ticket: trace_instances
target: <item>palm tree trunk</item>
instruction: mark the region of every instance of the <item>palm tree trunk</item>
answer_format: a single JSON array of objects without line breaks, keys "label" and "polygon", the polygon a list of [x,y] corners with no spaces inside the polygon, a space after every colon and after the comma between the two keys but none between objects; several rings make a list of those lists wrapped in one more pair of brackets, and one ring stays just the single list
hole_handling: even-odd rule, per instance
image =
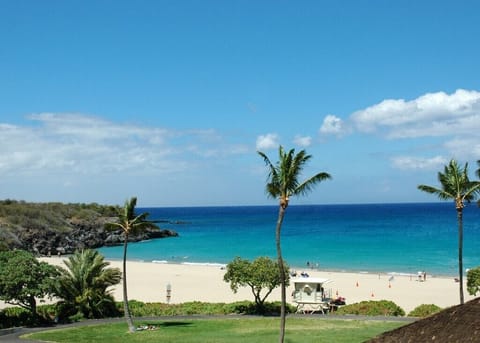
[{"label": "palm tree trunk", "polygon": [[464,304],[463,278],[463,209],[461,208],[457,208],[458,231],[458,255],[459,263],[458,261],[459,271],[459,283],[460,289],[459,287],[460,297],[460,304]]},{"label": "palm tree trunk", "polygon": [[281,290],[281,302],[280,325],[280,329],[279,342],[282,343],[284,342],[285,331],[286,319],[286,288],[285,273],[283,259],[281,249],[281,228],[285,212],[285,207],[280,204],[278,218],[276,228],[276,246],[278,263],[280,272]]},{"label": "palm tree trunk", "polygon": [[130,311],[128,302],[127,287],[126,266],[127,249],[128,241],[128,235],[125,235],[124,245],[123,258],[123,297],[124,307],[125,319],[126,319],[129,331],[130,332],[132,333],[136,331]]}]

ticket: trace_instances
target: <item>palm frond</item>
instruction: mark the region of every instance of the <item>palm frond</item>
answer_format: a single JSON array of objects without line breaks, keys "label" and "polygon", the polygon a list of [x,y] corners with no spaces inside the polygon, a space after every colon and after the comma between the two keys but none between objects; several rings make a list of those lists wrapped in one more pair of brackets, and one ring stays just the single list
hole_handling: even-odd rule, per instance
[{"label": "palm frond", "polygon": [[329,174],[322,172],[302,182],[298,180],[305,166],[312,156],[307,154],[305,150],[302,150],[295,154],[295,149],[291,149],[287,151],[280,145],[278,152],[279,159],[275,165],[273,165],[268,157],[263,152],[258,152],[263,159],[269,169],[268,180],[266,187],[266,193],[271,197],[287,198],[293,195],[304,195],[313,189],[314,185],[324,180],[331,178]]},{"label": "palm frond", "polygon": [[62,269],[60,276],[57,281],[56,286],[56,292],[58,296],[62,298],[63,310],[81,312],[88,318],[99,317],[106,311],[110,311],[114,308],[109,305],[112,299],[111,292],[107,288],[119,283],[121,279],[121,271],[117,268],[109,268],[109,263],[105,261],[103,256],[97,251],[86,249],[88,250],[78,251],[73,255],[68,258],[65,262],[67,269]]},{"label": "palm frond", "polygon": [[424,185],[421,185],[417,186],[418,189],[427,193],[433,194],[438,196],[439,198],[443,200],[454,199],[455,197],[453,194],[446,191],[432,186]]},{"label": "palm frond", "polygon": [[437,188],[432,186],[423,185],[419,185],[418,189],[425,192],[436,195],[443,200],[454,200],[462,202],[465,201],[471,202],[480,192],[480,182],[476,181],[470,181],[468,175],[468,162],[462,168],[458,165],[457,161],[452,159],[444,168],[444,172],[438,172],[438,178],[441,188]]},{"label": "palm frond", "polygon": [[265,188],[266,194],[270,197],[275,198],[280,194],[279,183],[279,175],[277,169],[270,160],[266,154],[260,151],[256,151],[263,159],[265,163],[268,168],[268,174],[267,179],[271,181],[267,183],[266,188],[266,190]]},{"label": "palm frond", "polygon": [[310,178],[306,180],[297,187],[294,194],[297,195],[304,195],[312,191],[314,186],[323,181],[331,179],[331,175],[327,173],[323,172],[321,172]]}]

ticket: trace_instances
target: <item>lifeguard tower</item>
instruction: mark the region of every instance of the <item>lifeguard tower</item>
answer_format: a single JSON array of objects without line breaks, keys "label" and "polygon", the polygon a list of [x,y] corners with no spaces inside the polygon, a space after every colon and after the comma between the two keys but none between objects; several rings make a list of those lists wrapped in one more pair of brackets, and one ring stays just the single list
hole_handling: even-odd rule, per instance
[{"label": "lifeguard tower", "polygon": [[320,312],[324,314],[329,310],[332,290],[324,287],[333,280],[323,278],[311,277],[303,277],[299,278],[291,279],[294,285],[293,302],[297,304],[297,313],[311,313]]}]

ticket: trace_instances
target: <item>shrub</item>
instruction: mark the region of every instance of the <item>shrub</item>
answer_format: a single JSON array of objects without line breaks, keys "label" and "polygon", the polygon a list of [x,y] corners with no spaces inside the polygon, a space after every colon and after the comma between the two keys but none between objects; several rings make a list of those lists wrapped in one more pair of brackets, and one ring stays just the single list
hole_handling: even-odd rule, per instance
[{"label": "shrub", "polygon": [[[177,304],[155,303],[146,303],[130,299],[129,304],[131,314],[135,317],[173,316],[192,315],[223,315],[234,314],[257,315],[278,315],[280,311],[281,302],[266,302],[263,307],[259,308],[255,302],[249,301],[242,301],[231,303],[209,303],[196,301]],[[73,308],[67,309],[65,303],[59,302],[56,304],[37,306],[37,311],[38,315],[36,323],[34,323],[31,314],[25,309],[18,307],[9,307],[0,312],[0,328],[7,328],[15,326],[29,326],[40,323],[38,320],[43,323],[51,323],[55,321],[68,322],[75,322],[85,319],[82,313],[77,311]],[[116,302],[115,305],[119,315],[123,315],[123,302]],[[287,313],[294,313],[297,307],[287,304],[286,309]]]},{"label": "shrub", "polygon": [[[133,316],[137,317],[160,316],[189,315],[214,315],[237,314],[262,315],[278,315],[280,312],[280,302],[270,303],[268,302],[264,303],[264,306],[259,308],[255,302],[247,301],[243,301],[232,303],[209,303],[196,301],[177,304],[155,303],[145,303],[134,300],[129,301],[130,310]],[[116,305],[119,312],[123,311],[123,303],[117,301]],[[288,305],[286,311],[292,313],[296,311],[294,306]]]},{"label": "shrub", "polygon": [[438,312],[442,310],[443,309],[434,304],[423,304],[418,306],[407,315],[413,317],[418,317],[423,318],[429,316]]},{"label": "shrub", "polygon": [[476,295],[476,293],[480,291],[480,267],[476,267],[469,270],[468,269],[467,276],[467,289],[469,294],[472,295]]},{"label": "shrub", "polygon": [[37,307],[37,316],[33,316],[30,311],[21,307],[8,307],[0,311],[0,329],[15,327],[25,326],[46,325],[52,323],[54,316],[54,312],[54,305],[43,305]]},{"label": "shrub", "polygon": [[385,300],[381,300],[379,301],[362,301],[362,302],[344,306],[338,309],[334,314],[353,314],[357,315],[378,316],[405,316],[405,311],[400,307],[393,302]]},{"label": "shrub", "polygon": [[0,328],[4,329],[4,328],[24,326],[30,326],[33,321],[31,313],[25,309],[18,307],[8,307],[1,311],[0,312]]}]

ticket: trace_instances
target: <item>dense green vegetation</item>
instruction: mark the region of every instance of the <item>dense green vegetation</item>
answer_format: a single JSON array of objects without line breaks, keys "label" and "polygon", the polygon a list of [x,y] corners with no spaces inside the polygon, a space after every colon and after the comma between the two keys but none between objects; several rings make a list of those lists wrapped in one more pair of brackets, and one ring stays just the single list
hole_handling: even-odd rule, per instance
[{"label": "dense green vegetation", "polygon": [[54,278],[59,274],[55,267],[44,262],[39,262],[31,253],[21,250],[13,250],[11,251],[0,251],[0,299],[9,304],[17,305],[25,309],[30,313],[32,320],[36,320],[37,308],[37,302],[36,298],[41,298],[54,295]]},{"label": "dense green vegetation", "polygon": [[467,289],[470,295],[476,295],[480,290],[480,267],[470,269],[467,273]]},{"label": "dense green vegetation", "polygon": [[423,318],[429,316],[438,312],[442,310],[443,309],[434,304],[423,304],[418,306],[408,314],[408,316],[415,317]]},{"label": "dense green vegetation", "polygon": [[[121,274],[119,268],[106,268],[110,264],[104,261],[103,256],[95,250],[86,249],[75,253],[65,262],[67,269],[56,267],[45,262],[40,262],[32,253],[22,250],[0,251],[0,299],[9,304],[19,306],[25,311],[18,311],[14,308],[9,308],[4,311],[0,312],[0,327],[7,327],[13,325],[32,325],[37,322],[44,323],[50,321],[54,318],[61,321],[68,321],[72,315],[81,318],[101,318],[117,315],[118,311],[113,297],[108,288],[120,282]],[[50,304],[47,309],[37,310],[37,299],[56,296],[59,300],[53,308]]]},{"label": "dense green vegetation", "polygon": [[343,306],[334,313],[339,314],[353,314],[357,315],[378,316],[405,316],[405,311],[400,307],[391,301],[383,300],[379,301],[364,301],[344,306]]},{"label": "dense green vegetation", "polygon": [[[261,313],[254,302],[246,301],[242,301],[231,303],[207,303],[195,301],[178,304],[152,303],[144,303],[139,301],[131,300],[129,305],[133,316],[138,317],[161,316],[205,315],[226,315],[231,314],[254,315],[263,314],[278,315],[280,312],[280,302],[265,302]],[[289,305],[286,310],[290,313],[295,313],[296,307]],[[117,303],[118,308],[121,309],[120,303]]]},{"label": "dense green vegetation", "polygon": [[65,261],[66,269],[59,267],[60,272],[60,276],[55,284],[55,295],[61,299],[57,304],[57,316],[61,321],[73,315],[78,315],[84,318],[98,318],[111,317],[118,314],[113,297],[108,287],[118,284],[121,279],[121,271],[117,268],[108,268],[110,263],[105,261],[103,256],[96,250],[87,249],[82,251],[78,251]]},{"label": "dense green vegetation", "polygon": [[13,227],[18,226],[27,228],[44,230],[49,229],[56,231],[68,231],[71,227],[70,220],[92,220],[99,217],[115,217],[118,212],[118,206],[112,206],[100,205],[95,203],[87,204],[65,204],[56,202],[44,203],[31,203],[22,201],[10,200],[0,201],[0,225],[8,227]]},{"label": "dense green vegetation", "polygon": [[[231,303],[208,303],[195,301],[178,304],[156,303],[146,303],[134,300],[129,300],[129,306],[132,316],[136,318],[147,317],[172,316],[205,315],[228,315],[232,314],[245,315],[271,315],[278,316],[281,306],[280,302],[265,302],[261,312],[255,302],[243,301]],[[378,316],[404,316],[405,311],[392,302],[383,300],[381,301],[370,301],[344,306],[330,315],[340,317],[345,314],[352,314]],[[15,326],[31,325],[32,324],[27,310],[16,307],[12,307],[0,311],[0,328],[5,328]],[[58,315],[59,308],[54,304],[50,305],[43,305],[37,306],[37,314],[46,321],[53,322]],[[117,316],[123,315],[123,302],[116,302]],[[79,314],[75,314],[68,318],[68,321],[78,321],[84,319],[83,315]],[[418,311],[426,312],[435,308],[431,305],[420,305]],[[286,312],[292,314],[296,312],[296,307],[287,303]],[[423,316],[417,313],[415,316],[419,317]],[[425,306],[429,309],[421,309]]]},{"label": "dense green vegetation", "polygon": [[[154,303],[145,303],[134,300],[129,300],[129,306],[132,316],[136,317],[175,316],[200,315],[228,315],[232,314],[247,315],[259,315],[258,308],[254,302],[247,301],[243,301],[231,303],[207,303],[195,301],[178,304]],[[16,326],[30,326],[34,324],[31,317],[30,313],[25,309],[17,307],[10,307],[0,311],[0,329]],[[58,311],[62,310],[55,304],[37,306],[37,314],[39,318],[42,318],[44,323],[53,323],[58,316]],[[276,302],[272,303],[266,302],[263,308],[263,314],[272,315],[278,315],[280,312],[280,303]],[[86,318],[80,313],[75,313],[63,321],[70,322],[80,321]],[[115,302],[117,316],[123,315],[123,302]],[[294,314],[296,307],[287,304],[287,312]]]},{"label": "dense green vegetation", "polygon": [[[29,334],[27,338],[52,342],[114,342],[118,343],[127,342],[181,342],[186,343],[209,342],[249,343],[262,342],[275,342],[278,338],[278,326],[279,318],[265,317],[237,319],[239,318],[183,319],[163,321],[138,321],[139,327],[145,327],[147,330],[139,331],[134,335],[127,334],[127,325],[123,323],[79,327]],[[286,323],[286,342],[297,343],[325,342],[332,343],[349,343],[362,342],[383,332],[388,331],[403,325],[404,323],[384,321],[323,320],[313,317],[303,317],[299,318],[289,318]]]},{"label": "dense green vegetation", "polygon": [[[238,291],[239,287],[250,287],[252,293],[259,311],[262,312],[263,306],[267,298],[275,288],[280,285],[280,269],[277,262],[267,257],[259,257],[251,262],[248,260],[237,257],[226,266],[226,272],[224,276],[224,281],[230,283],[230,287],[235,294]],[[289,282],[289,268],[285,265],[283,269],[285,276],[284,276],[287,286]]]}]

